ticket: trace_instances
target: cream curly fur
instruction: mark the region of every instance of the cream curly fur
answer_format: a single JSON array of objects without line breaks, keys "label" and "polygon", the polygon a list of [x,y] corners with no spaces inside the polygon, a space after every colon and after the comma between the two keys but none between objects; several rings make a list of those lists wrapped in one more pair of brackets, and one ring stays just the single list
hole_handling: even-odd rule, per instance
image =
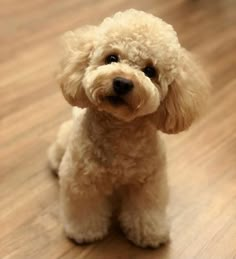
[{"label": "cream curly fur", "polygon": [[[49,159],[51,168],[55,170],[59,169],[60,185],[60,194],[62,218],[66,234],[79,243],[90,242],[101,239],[108,233],[112,214],[116,206],[119,221],[124,232],[133,243],[143,247],[157,247],[168,240],[169,231],[166,216],[166,209],[168,198],[165,152],[164,146],[158,134],[158,130],[168,133],[176,133],[187,129],[199,115],[203,107],[208,93],[209,85],[203,73],[188,52],[180,46],[177,36],[173,28],[160,19],[144,12],[133,10],[116,13],[113,17],[107,18],[98,26],[87,26],[65,35],[65,54],[61,63],[61,69],[58,76],[62,91],[67,101],[72,105],[81,108],[75,108],[73,119],[62,125],[56,141],[49,149]],[[128,94],[123,97],[123,102],[117,105],[111,102],[107,97],[114,94],[112,86],[113,79],[119,76],[133,81],[134,87]],[[144,75],[143,68],[148,65],[154,66],[158,72],[155,78],[151,79]],[[112,54],[119,55],[119,62],[105,65],[106,56]]]}]

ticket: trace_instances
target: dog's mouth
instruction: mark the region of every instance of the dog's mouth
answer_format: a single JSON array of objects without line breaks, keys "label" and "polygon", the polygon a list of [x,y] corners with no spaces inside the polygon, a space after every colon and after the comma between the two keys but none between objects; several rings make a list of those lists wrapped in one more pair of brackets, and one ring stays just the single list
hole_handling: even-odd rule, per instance
[{"label": "dog's mouth", "polygon": [[123,98],[119,96],[112,95],[110,96],[106,96],[107,101],[112,105],[114,106],[118,106],[127,105],[127,104]]}]

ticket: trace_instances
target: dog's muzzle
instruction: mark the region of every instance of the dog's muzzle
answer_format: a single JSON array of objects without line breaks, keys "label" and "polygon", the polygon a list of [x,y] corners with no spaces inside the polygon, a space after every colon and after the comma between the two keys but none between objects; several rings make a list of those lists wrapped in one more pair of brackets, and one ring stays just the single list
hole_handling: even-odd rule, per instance
[{"label": "dog's muzzle", "polygon": [[113,89],[115,93],[119,96],[121,96],[125,95],[130,92],[133,88],[134,86],[132,81],[122,77],[117,77],[113,79]]},{"label": "dog's muzzle", "polygon": [[112,84],[113,92],[115,94],[109,95],[107,97],[108,100],[112,105],[117,106],[127,104],[125,101],[125,96],[129,94],[134,87],[134,85],[132,81],[128,79],[121,77],[115,77],[113,80]]}]

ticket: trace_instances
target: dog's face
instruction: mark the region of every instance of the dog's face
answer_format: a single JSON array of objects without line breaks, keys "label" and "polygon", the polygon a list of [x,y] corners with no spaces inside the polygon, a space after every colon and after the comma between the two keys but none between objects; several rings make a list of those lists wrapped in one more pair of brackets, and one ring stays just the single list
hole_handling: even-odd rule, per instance
[{"label": "dog's face", "polygon": [[[149,115],[159,129],[169,133],[176,132],[188,127],[196,116],[200,98],[193,93],[201,90],[202,86],[196,86],[196,80],[206,82],[201,73],[197,72],[200,78],[196,78],[195,65],[180,45],[175,32],[172,27],[158,18],[143,12],[129,10],[122,13],[117,13],[114,17],[105,19],[98,27],[89,26],[67,34],[67,52],[62,64],[62,72],[59,77],[64,95],[71,104],[83,107],[92,106],[101,111],[107,112],[121,120],[130,121],[138,117]],[[186,81],[193,86],[189,89],[184,89],[184,82],[181,87],[176,81]],[[189,61],[188,75],[184,74],[184,62]],[[185,102],[189,111],[184,111]],[[184,100],[188,97],[192,100]],[[190,111],[193,106],[194,111]]]}]

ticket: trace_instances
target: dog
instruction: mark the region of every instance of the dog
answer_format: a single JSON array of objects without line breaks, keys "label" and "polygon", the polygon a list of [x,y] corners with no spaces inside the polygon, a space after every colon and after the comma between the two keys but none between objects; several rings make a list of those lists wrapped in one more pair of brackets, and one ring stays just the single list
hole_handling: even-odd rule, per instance
[{"label": "dog", "polygon": [[49,149],[49,162],[52,169],[59,170],[61,214],[66,235],[80,244],[103,239],[108,233],[114,211],[116,206],[116,216],[123,231],[129,240],[138,246],[155,248],[169,240],[169,226],[166,213],[168,197],[165,150],[159,131],[169,134],[174,134],[188,129],[195,119],[202,113],[209,91],[209,83],[203,71],[188,51],[181,47],[174,28],[159,18],[141,11],[131,9],[126,11],[116,13],[113,17],[107,18],[98,26],[85,26],[74,31],[66,33],[64,37],[65,52],[61,61],[58,79],[64,97],[74,108],[73,119],[64,123],[61,127],[56,140]]}]

